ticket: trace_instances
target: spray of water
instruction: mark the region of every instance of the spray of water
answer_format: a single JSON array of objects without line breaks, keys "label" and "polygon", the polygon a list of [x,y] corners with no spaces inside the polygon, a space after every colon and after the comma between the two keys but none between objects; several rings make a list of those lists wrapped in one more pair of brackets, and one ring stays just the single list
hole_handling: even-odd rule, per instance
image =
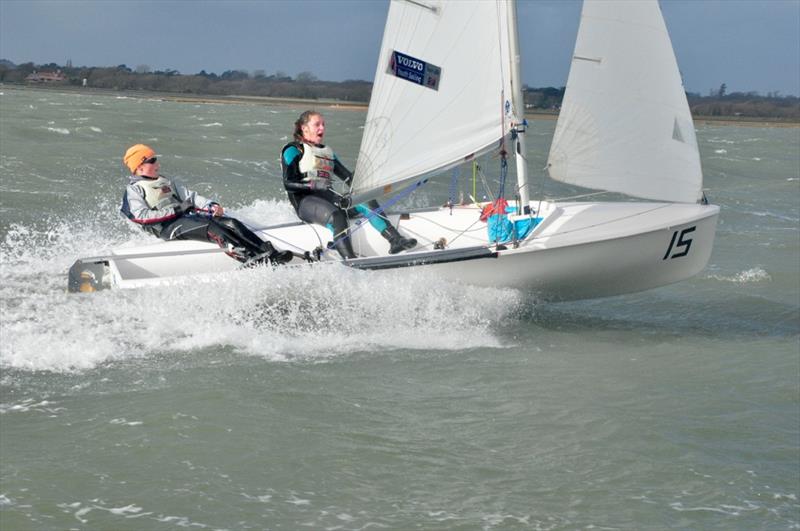
[{"label": "spray of water", "polygon": [[[270,269],[266,267],[244,270],[202,278],[181,278],[157,287],[78,294],[66,294],[66,272],[75,259],[104,253],[111,247],[146,242],[152,237],[130,228],[126,222],[109,213],[109,218],[78,224],[59,219],[45,220],[35,226],[12,225],[1,242],[0,331],[0,367],[34,371],[77,372],[122,360],[175,355],[188,352],[224,350],[274,361],[327,359],[356,352],[377,352],[405,349],[428,351],[503,346],[495,331],[518,313],[523,298],[517,291],[473,287],[447,283],[422,271],[409,270],[378,272],[357,271],[335,264]],[[259,201],[236,210],[252,224],[281,222],[292,214],[286,202]]]}]

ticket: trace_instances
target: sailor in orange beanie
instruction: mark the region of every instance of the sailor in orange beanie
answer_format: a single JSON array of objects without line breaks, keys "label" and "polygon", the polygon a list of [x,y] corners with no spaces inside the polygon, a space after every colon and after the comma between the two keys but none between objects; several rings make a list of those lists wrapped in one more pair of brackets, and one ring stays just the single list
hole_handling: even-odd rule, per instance
[{"label": "sailor in orange beanie", "polygon": [[132,173],[122,201],[121,211],[128,219],[145,230],[165,240],[186,239],[214,242],[224,249],[227,254],[242,262],[250,264],[266,262],[281,264],[289,261],[294,257],[290,251],[277,251],[270,242],[262,240],[239,220],[225,215],[222,206],[190,190],[177,181],[160,175],[160,164],[154,150],[145,144],[137,144],[128,148],[123,157],[123,162]]},{"label": "sailor in orange beanie", "polygon": [[133,175],[139,166],[147,160],[152,158],[156,158],[156,154],[154,150],[148,146],[143,144],[137,144],[130,147],[126,152],[123,158],[123,162],[130,170]]}]

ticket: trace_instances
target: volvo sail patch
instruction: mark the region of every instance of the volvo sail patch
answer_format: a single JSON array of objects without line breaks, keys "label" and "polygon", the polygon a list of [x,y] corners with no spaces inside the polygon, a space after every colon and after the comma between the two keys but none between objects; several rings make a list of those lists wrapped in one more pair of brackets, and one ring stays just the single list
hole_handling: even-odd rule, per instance
[{"label": "volvo sail patch", "polygon": [[397,51],[393,50],[390,56],[390,60],[388,69],[388,73],[416,84],[438,91],[439,82],[441,75],[441,68]]}]

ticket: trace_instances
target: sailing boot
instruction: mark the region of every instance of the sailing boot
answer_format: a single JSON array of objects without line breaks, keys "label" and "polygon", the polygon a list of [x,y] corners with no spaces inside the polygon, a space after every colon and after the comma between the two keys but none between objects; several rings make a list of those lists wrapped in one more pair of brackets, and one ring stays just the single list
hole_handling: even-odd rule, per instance
[{"label": "sailing boot", "polygon": [[293,255],[291,251],[286,250],[280,251],[274,248],[270,241],[265,241],[261,247],[262,251],[268,260],[275,265],[281,265],[287,263],[293,259]]},{"label": "sailing boot", "polygon": [[407,238],[401,235],[394,226],[390,225],[380,233],[390,244],[389,254],[396,254],[400,252],[414,248],[417,244],[417,240],[412,238]]}]

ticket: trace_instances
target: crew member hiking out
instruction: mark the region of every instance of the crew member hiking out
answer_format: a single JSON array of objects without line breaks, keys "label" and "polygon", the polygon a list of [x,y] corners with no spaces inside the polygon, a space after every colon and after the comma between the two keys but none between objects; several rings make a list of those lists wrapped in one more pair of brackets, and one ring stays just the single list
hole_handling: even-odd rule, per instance
[{"label": "crew member hiking out", "polygon": [[196,240],[216,243],[230,256],[241,262],[251,265],[261,263],[284,264],[293,258],[292,252],[276,250],[269,241],[263,241],[239,220],[225,215],[223,207],[190,190],[176,180],[167,178],[159,174],[160,164],[153,149],[143,144],[138,144],[128,148],[122,160],[131,173],[122,201],[121,210],[123,215],[146,231],[164,240]]}]

